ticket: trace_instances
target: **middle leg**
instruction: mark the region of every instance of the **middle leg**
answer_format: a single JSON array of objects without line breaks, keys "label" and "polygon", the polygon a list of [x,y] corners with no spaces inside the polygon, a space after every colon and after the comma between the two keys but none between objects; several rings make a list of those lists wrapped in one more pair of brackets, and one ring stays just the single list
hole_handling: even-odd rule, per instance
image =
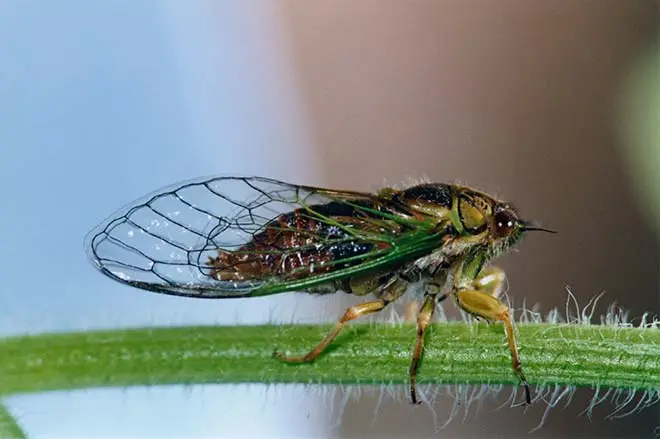
[{"label": "middle leg", "polygon": [[423,349],[425,331],[433,316],[436,305],[436,295],[427,295],[425,298],[420,310],[417,320],[417,337],[409,370],[410,382],[410,390],[411,400],[413,404],[418,404],[422,402],[417,399],[416,381],[416,377]]}]

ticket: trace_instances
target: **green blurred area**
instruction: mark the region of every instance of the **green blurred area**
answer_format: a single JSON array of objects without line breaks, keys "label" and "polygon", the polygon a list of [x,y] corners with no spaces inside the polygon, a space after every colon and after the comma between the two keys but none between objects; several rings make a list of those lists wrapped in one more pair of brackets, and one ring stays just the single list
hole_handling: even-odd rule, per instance
[{"label": "green blurred area", "polygon": [[633,69],[624,89],[623,97],[622,132],[625,140],[622,144],[623,154],[629,166],[630,177],[637,190],[637,200],[643,213],[649,215],[649,220],[656,233],[660,233],[660,45],[651,49],[641,57],[638,63]]}]

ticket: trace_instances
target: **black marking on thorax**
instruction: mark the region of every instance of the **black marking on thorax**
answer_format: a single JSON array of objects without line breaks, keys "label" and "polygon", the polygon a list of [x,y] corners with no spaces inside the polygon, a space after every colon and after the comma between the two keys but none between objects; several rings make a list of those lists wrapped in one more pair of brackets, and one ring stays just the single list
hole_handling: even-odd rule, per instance
[{"label": "black marking on thorax", "polygon": [[407,189],[401,192],[398,197],[404,200],[414,199],[423,202],[432,203],[445,208],[449,209],[452,207],[453,199],[452,185],[441,183],[429,183],[415,186]]}]

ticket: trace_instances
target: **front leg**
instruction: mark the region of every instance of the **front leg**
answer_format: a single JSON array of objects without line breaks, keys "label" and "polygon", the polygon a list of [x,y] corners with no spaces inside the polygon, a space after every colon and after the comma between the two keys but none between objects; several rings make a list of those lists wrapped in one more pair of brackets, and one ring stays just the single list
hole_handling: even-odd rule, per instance
[{"label": "front leg", "polygon": [[[468,263],[454,280],[454,292],[458,305],[465,311],[475,316],[491,321],[499,321],[503,322],[511,355],[513,368],[525,390],[525,399],[527,404],[531,404],[531,399],[529,386],[523,373],[518,351],[509,308],[496,297],[501,293],[505,278],[504,271],[494,267],[482,270],[480,266],[476,269],[470,270],[476,265]],[[474,270],[479,274],[474,276]]]}]

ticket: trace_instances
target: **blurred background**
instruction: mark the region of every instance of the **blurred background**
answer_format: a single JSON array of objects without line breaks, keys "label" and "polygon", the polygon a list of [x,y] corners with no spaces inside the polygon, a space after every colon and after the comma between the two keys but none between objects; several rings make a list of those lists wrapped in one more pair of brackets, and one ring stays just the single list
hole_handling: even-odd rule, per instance
[{"label": "blurred background", "polygon": [[[660,310],[658,235],[660,228],[660,61],[658,1],[595,1],[453,0],[228,1],[116,0],[109,2],[0,0],[0,186],[3,196],[0,232],[2,273],[0,335],[118,327],[334,320],[352,301],[346,297],[313,298],[292,294],[232,303],[213,303],[149,294],[116,284],[97,273],[87,261],[81,242],[87,231],[120,206],[159,187],[195,176],[214,174],[261,175],[298,183],[371,191],[424,178],[468,184],[511,201],[528,217],[560,232],[556,235],[532,235],[498,263],[509,273],[509,293],[517,307],[536,304],[543,313],[565,305],[568,286],[580,304],[605,291],[598,313],[615,301],[634,317]],[[450,423],[440,434],[434,434],[434,411],[441,423],[452,412],[453,397],[442,398],[429,410],[369,394],[345,403],[341,419],[326,400],[301,387],[252,385],[89,390],[13,396],[4,401],[31,437],[335,437],[523,437],[539,423],[545,407],[540,405],[524,412],[485,402],[481,414]],[[591,419],[577,415],[586,408],[593,390],[579,390],[568,407],[551,410],[543,428],[530,437],[650,438],[660,416],[657,408],[613,422],[602,419],[615,406],[604,404]]]}]

